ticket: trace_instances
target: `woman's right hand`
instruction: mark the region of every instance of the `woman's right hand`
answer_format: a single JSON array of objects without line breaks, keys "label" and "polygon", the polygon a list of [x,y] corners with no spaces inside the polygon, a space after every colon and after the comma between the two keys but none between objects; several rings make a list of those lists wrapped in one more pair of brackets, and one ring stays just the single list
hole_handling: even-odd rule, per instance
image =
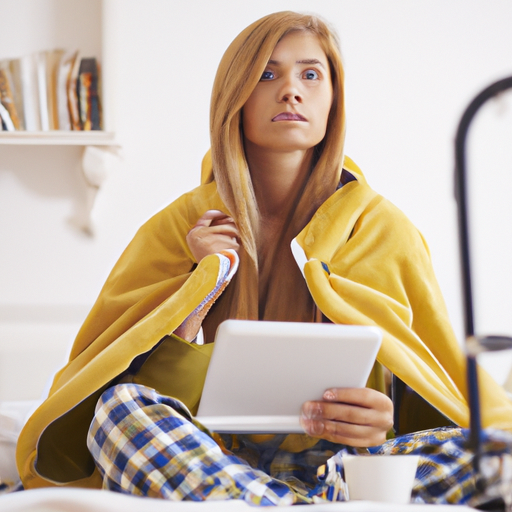
[{"label": "woman's right hand", "polygon": [[219,210],[207,210],[199,219],[186,236],[186,240],[190,250],[195,259],[198,263],[206,256],[228,249],[233,249],[238,252],[239,246],[239,232],[232,218]]}]

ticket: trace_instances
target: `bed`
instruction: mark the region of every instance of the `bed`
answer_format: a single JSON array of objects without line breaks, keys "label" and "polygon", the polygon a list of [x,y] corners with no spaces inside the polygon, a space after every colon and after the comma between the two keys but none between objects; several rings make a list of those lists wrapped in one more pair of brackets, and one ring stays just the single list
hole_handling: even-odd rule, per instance
[{"label": "bed", "polygon": [[[254,508],[239,500],[226,501],[192,502],[173,502],[149,498],[141,498],[124,495],[108,491],[77,489],[43,489],[26,491],[0,496],[0,510],[7,512],[115,512],[128,512],[233,512],[254,510]],[[462,512],[474,512],[474,510],[466,507],[443,505],[400,505],[371,502],[354,502],[307,505],[307,512]]]},{"label": "bed", "polygon": [[[254,509],[250,505],[238,500],[229,501],[189,502],[173,502],[150,498],[142,498],[101,490],[62,488],[52,488],[28,490],[19,490],[19,479],[15,464],[15,448],[18,435],[26,419],[38,404],[38,401],[19,401],[15,402],[0,402],[0,479],[4,487],[0,492],[0,512],[138,512],[147,510],[153,512],[210,512],[221,511],[232,512]],[[400,505],[371,502],[352,502],[308,505],[308,512],[329,512],[333,511],[352,512],[422,512],[426,510],[434,510],[438,512],[469,512],[473,510],[467,507],[451,506],[444,506],[414,505]]]}]

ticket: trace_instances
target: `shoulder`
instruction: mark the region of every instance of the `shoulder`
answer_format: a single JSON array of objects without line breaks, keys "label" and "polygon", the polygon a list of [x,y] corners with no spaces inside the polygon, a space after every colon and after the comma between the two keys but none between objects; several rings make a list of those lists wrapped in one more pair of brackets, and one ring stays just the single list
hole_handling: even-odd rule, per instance
[{"label": "shoulder", "polygon": [[351,234],[346,245],[348,251],[354,250],[356,252],[363,251],[381,259],[384,265],[399,264],[403,269],[410,266],[413,262],[421,266],[426,264],[430,259],[430,251],[426,241],[421,232],[403,211],[388,199],[376,193],[374,198],[368,203],[355,220]]},{"label": "shoulder", "polygon": [[333,256],[342,254],[345,258],[349,252],[355,257],[353,264],[358,258],[370,255],[391,258],[398,262],[409,258],[411,254],[422,254],[428,258],[430,254],[426,243],[421,233],[403,211],[390,201],[370,188],[365,181],[361,182],[357,181],[351,182],[341,188],[321,207],[317,216],[313,217],[309,231],[316,236],[307,239],[330,247],[329,253]]},{"label": "shoulder", "polygon": [[354,226],[354,232],[372,230],[378,236],[380,235],[382,242],[395,243],[400,242],[399,245],[407,247],[419,245],[426,247],[425,241],[420,231],[403,211],[393,203],[381,195],[376,195],[375,199],[366,208]]},{"label": "shoulder", "polygon": [[198,187],[180,196],[148,219],[137,229],[135,234],[125,251],[132,255],[133,249],[137,253],[157,253],[160,248],[166,248],[164,250],[178,253],[187,252],[186,235],[195,224],[200,216],[209,209],[222,209],[222,203],[219,197],[214,182]]},{"label": "shoulder", "polygon": [[154,215],[141,227],[139,231],[149,229],[167,224],[183,224],[186,229],[195,224],[198,218],[206,211],[210,209],[225,209],[221,200],[218,194],[215,181],[204,185],[201,185],[190,191],[180,196]]}]

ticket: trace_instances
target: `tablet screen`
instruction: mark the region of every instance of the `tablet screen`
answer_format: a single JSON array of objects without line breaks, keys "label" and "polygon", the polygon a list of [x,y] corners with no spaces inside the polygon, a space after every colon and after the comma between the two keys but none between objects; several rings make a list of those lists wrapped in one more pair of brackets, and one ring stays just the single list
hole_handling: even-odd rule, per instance
[{"label": "tablet screen", "polygon": [[219,326],[212,355],[208,369],[197,417],[206,427],[219,432],[303,432],[299,420],[301,406],[305,401],[321,399],[325,390],[332,387],[365,387],[379,349],[382,335],[379,329],[373,327],[340,325],[325,323],[304,323],[237,320],[227,320]]}]

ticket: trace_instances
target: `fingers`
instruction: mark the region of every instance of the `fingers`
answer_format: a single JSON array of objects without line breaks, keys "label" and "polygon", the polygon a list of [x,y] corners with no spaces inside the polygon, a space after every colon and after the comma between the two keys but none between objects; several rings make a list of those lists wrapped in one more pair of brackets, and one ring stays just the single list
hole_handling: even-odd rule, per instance
[{"label": "fingers", "polygon": [[198,219],[195,225],[189,232],[186,237],[187,243],[192,254],[197,262],[201,261],[204,257],[228,249],[232,249],[238,251],[240,247],[239,242],[239,232],[232,218],[219,210],[209,210]]},{"label": "fingers", "polygon": [[208,210],[199,218],[194,227],[203,226],[207,227],[211,225],[232,224],[234,225],[234,220],[229,216],[219,210]]},{"label": "fingers", "polygon": [[363,447],[381,445],[386,439],[386,435],[393,423],[388,421],[375,411],[365,410],[357,406],[342,404],[334,404],[330,407],[316,403],[311,409],[305,408],[301,419],[301,423],[306,432],[314,437],[319,437],[333,442],[355,446]]},{"label": "fingers", "polygon": [[189,234],[193,233],[195,237],[204,238],[217,235],[232,238],[238,239],[239,234],[237,229],[234,224],[223,224],[221,225],[201,226],[197,226],[197,225],[190,230]]},{"label": "fingers", "polygon": [[306,432],[314,437],[319,437],[333,442],[356,446],[375,446],[383,443],[386,439],[386,435],[393,425],[393,405],[390,399],[385,395],[369,388],[357,389],[345,389],[329,389],[324,395],[324,400],[305,403],[302,409],[301,423]]},{"label": "fingers", "polygon": [[334,421],[322,420],[324,421],[318,421],[306,428],[305,423],[303,423],[303,427],[310,436],[320,438],[334,443],[357,447],[365,447],[378,446],[382,444],[386,441],[386,431],[375,427],[370,426],[354,425],[346,423]]},{"label": "fingers", "polygon": [[332,388],[324,391],[323,400],[329,402],[333,402],[357,405],[362,407],[382,409],[383,410],[392,407],[392,402],[386,395],[371,388]]}]

